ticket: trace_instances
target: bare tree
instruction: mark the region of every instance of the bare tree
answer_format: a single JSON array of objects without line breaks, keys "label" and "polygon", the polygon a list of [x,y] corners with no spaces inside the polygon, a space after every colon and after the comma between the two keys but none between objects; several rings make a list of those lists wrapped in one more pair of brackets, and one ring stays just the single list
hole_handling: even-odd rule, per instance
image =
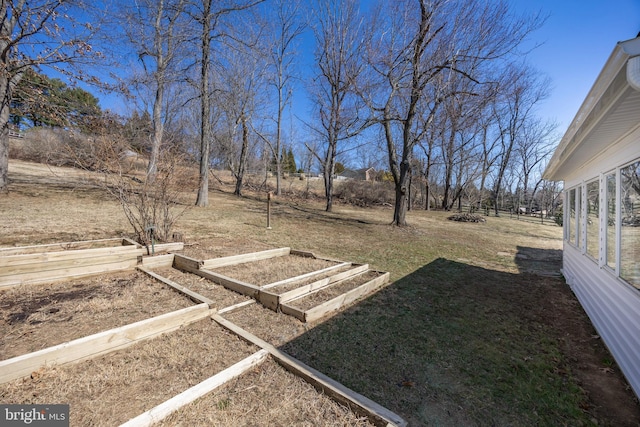
[{"label": "bare tree", "polygon": [[[375,110],[386,137],[390,169],[394,179],[396,195],[393,224],[406,226],[407,196],[411,162],[415,146],[422,138],[444,100],[456,94],[456,86],[449,85],[448,75],[459,75],[478,84],[482,82],[488,62],[501,58],[514,51],[527,34],[539,25],[539,19],[514,19],[507,11],[507,2],[456,1],[446,0],[407,0],[395,2],[392,7],[386,4],[384,12],[378,14],[369,27],[380,30],[370,41],[369,63],[377,75],[378,85],[375,94],[369,96],[371,106]],[[421,124],[417,119],[420,113],[426,115]]]},{"label": "bare tree", "polygon": [[276,195],[281,195],[281,188],[282,168],[280,154],[282,147],[282,135],[283,117],[285,110],[291,99],[293,92],[293,82],[294,76],[292,72],[296,55],[296,41],[302,34],[305,28],[300,16],[301,9],[299,0],[276,0],[273,14],[267,15],[268,23],[267,34],[272,35],[266,37],[267,43],[265,49],[268,53],[267,57],[271,70],[268,80],[270,86],[275,90],[277,99],[275,116],[274,120],[276,129],[272,138],[268,137],[262,132],[256,132],[259,136],[268,146],[275,160],[276,174]]},{"label": "bare tree", "polygon": [[211,51],[214,41],[223,39],[227,34],[223,19],[234,12],[246,10],[260,3],[265,0],[237,0],[226,2],[222,5],[212,0],[201,0],[192,5],[190,12],[191,16],[198,25],[199,34],[198,38],[200,56],[199,95],[201,111],[200,150],[199,162],[200,166],[198,193],[195,205],[203,207],[208,205],[208,187],[210,152],[210,143],[212,139],[211,114],[211,100],[212,96],[210,83],[211,75]]},{"label": "bare tree", "polygon": [[130,44],[143,68],[143,73],[133,76],[133,86],[143,85],[153,93],[151,121],[152,125],[151,140],[151,150],[147,170],[147,174],[151,180],[155,175],[167,117],[163,114],[165,107],[165,96],[169,85],[177,81],[183,73],[179,73],[177,69],[187,36],[185,23],[184,8],[185,0],[140,0],[131,5],[127,4],[123,6],[122,19],[125,23],[125,30]]},{"label": "bare tree", "polygon": [[[10,106],[15,89],[28,68],[48,66],[57,68],[61,71],[70,72],[69,65],[92,57],[95,53],[89,41],[99,26],[97,22],[89,23],[78,22],[73,16],[82,16],[82,13],[74,13],[82,8],[82,3],[60,0],[1,0],[0,5],[0,138],[0,193],[8,192],[8,158]],[[82,72],[75,72],[75,76],[82,77]]]},{"label": "bare tree", "polygon": [[[532,205],[537,191],[542,182],[542,173],[536,175],[540,168],[549,158],[555,147],[556,134],[554,135],[557,125],[552,122],[544,122],[536,117],[531,117],[525,123],[523,129],[523,135],[515,149],[518,164],[520,168],[522,178],[523,194],[524,202],[529,212],[532,210]],[[535,180],[532,185],[531,179]]]},{"label": "bare tree", "polygon": [[494,108],[494,119],[498,128],[499,150],[496,164],[498,168],[493,188],[495,216],[499,216],[498,205],[498,197],[502,190],[504,177],[511,164],[513,150],[525,136],[525,125],[532,117],[539,102],[546,98],[548,94],[548,86],[541,85],[532,69],[522,65],[514,64],[507,68],[503,81],[501,94]]},{"label": "bare tree", "polygon": [[357,83],[364,69],[362,53],[363,22],[360,17],[357,0],[318,0],[317,7],[314,11],[315,21],[313,27],[317,45],[315,55],[318,73],[316,77],[313,96],[318,108],[320,127],[315,129],[320,136],[322,152],[313,151],[322,166],[325,187],[326,211],[332,211],[334,170],[340,144],[360,133],[366,124],[361,115],[361,108],[357,94]]},{"label": "bare tree", "polygon": [[236,180],[234,194],[238,196],[242,195],[243,184],[251,148],[252,121],[259,105],[266,104],[260,96],[265,94],[265,63],[257,52],[255,43],[247,43],[260,37],[259,30],[254,33],[250,38],[245,35],[245,42],[233,43],[228,50],[224,59],[218,62],[217,73],[220,83],[219,111],[224,113],[224,139],[220,142],[225,148],[227,162]]}]

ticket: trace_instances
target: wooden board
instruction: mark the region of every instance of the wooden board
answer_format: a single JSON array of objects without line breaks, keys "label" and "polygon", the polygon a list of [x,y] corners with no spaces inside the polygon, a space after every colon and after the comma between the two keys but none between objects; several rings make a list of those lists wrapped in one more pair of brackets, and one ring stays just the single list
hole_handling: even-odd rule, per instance
[{"label": "wooden board", "polygon": [[0,256],[0,272],[7,268],[17,267],[23,265],[30,265],[34,264],[86,259],[102,257],[114,255],[142,255],[146,250],[133,246],[118,246],[114,247],[99,248],[52,252],[25,254],[16,255]]},{"label": "wooden board", "polygon": [[278,257],[285,256],[290,254],[290,248],[286,247],[287,248],[281,248],[250,253],[231,256],[204,260],[202,268],[206,269],[210,269],[234,265]]},{"label": "wooden board", "polygon": [[259,290],[258,300],[268,308],[277,311],[281,304],[309,294],[316,291],[324,288],[338,281],[363,273],[369,269],[369,264],[364,264],[348,270],[302,286],[292,290],[278,294],[275,289],[267,290],[263,287]]},{"label": "wooden board", "polygon": [[188,296],[193,300],[198,303],[205,303],[210,307],[208,308],[213,308],[214,301],[183,286],[173,281],[154,272],[143,266],[138,266],[137,269],[141,271],[159,281]]},{"label": "wooden board", "polygon": [[241,294],[249,296],[253,298],[257,298],[260,289],[258,286],[247,283],[204,269],[195,270],[188,271],[205,278]]},{"label": "wooden board", "polygon": [[348,388],[336,381],[287,354],[279,350],[265,341],[248,332],[217,314],[210,317],[218,323],[247,341],[268,351],[276,361],[286,369],[302,378],[333,399],[348,406],[354,411],[365,416],[373,423],[378,426],[393,427],[403,427],[407,425],[406,421],[396,414],[364,396]]},{"label": "wooden board", "polygon": [[120,427],[149,427],[159,422],[173,413],[228,382],[240,376],[249,370],[262,363],[267,358],[269,354],[267,350],[263,349],[257,352],[215,375],[168,400],[121,425]]},{"label": "wooden board", "polygon": [[72,268],[66,268],[58,270],[48,271],[42,271],[19,275],[0,277],[0,290],[23,284],[30,284],[49,283],[57,281],[66,280],[98,274],[120,271],[135,268],[138,262],[137,257],[104,264],[89,264]]},{"label": "wooden board", "polygon": [[349,291],[306,311],[300,309],[289,303],[280,303],[280,309],[283,313],[291,315],[304,322],[309,322],[314,321],[325,316],[329,313],[337,310],[351,303],[365,295],[370,294],[387,283],[389,279],[389,272],[382,274],[374,279],[363,284]]},{"label": "wooden board", "polygon": [[54,251],[62,251],[94,248],[99,247],[126,245],[136,245],[136,243],[126,238],[111,238],[105,239],[84,241],[68,242],[48,244],[17,247],[10,247],[0,248],[0,257],[3,256],[25,254],[38,253]]},{"label": "wooden board", "polygon": [[168,313],[128,325],[78,339],[51,347],[35,352],[0,361],[0,384],[19,378],[28,376],[34,371],[43,366],[54,365],[63,365],[69,363],[78,362],[130,346],[142,340],[149,339],[161,334],[175,330],[182,326],[195,322],[211,315],[213,311],[208,308],[207,303],[194,306]]},{"label": "wooden board", "polygon": [[351,263],[345,262],[319,270],[318,270],[287,279],[261,286],[261,289],[267,289],[288,284],[292,284],[297,282],[301,282],[308,279],[325,274],[331,271],[343,268],[347,266],[351,265]]},{"label": "wooden board", "polygon": [[153,251],[152,255],[162,253],[173,251],[179,251],[184,249],[184,242],[172,242],[170,243],[166,243],[156,244],[149,248],[150,251],[154,250]]},{"label": "wooden board", "polygon": [[179,254],[174,254],[174,260],[173,267],[182,270],[191,272],[191,270],[197,270],[203,265],[203,261],[183,255]]},{"label": "wooden board", "polygon": [[256,303],[256,300],[251,299],[251,300],[244,301],[240,303],[220,309],[218,312],[220,314],[228,313],[241,309],[245,307]]},{"label": "wooden board", "polygon": [[163,254],[165,255],[148,256],[142,257],[142,266],[148,268],[157,268],[172,267],[174,260],[174,254]]}]

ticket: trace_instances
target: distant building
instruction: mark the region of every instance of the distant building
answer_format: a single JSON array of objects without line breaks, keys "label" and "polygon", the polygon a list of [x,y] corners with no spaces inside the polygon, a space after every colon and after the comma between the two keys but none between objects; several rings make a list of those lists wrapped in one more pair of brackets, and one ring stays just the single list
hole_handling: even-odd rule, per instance
[{"label": "distant building", "polygon": [[640,396],[640,37],[618,43],[561,141],[544,173],[544,178],[556,181],[564,181],[564,212],[563,274],[637,395]]},{"label": "distant building", "polygon": [[370,168],[364,168],[355,170],[349,169],[345,169],[342,173],[338,175],[338,179],[350,179],[364,181],[375,181],[376,175],[376,170],[372,167]]}]

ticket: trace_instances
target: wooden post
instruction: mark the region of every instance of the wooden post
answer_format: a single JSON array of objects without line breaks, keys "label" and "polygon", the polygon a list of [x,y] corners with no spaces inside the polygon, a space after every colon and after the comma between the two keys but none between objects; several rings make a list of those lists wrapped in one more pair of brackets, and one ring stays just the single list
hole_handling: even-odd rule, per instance
[{"label": "wooden post", "polygon": [[271,204],[272,192],[268,192],[267,195],[267,229],[269,230],[273,228],[270,226],[271,208]]}]

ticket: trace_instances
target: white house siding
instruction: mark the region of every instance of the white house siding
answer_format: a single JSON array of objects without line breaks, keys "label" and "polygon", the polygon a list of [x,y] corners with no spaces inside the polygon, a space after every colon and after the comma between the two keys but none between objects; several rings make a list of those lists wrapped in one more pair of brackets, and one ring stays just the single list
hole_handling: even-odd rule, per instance
[{"label": "white house siding", "polygon": [[563,273],[567,282],[571,287],[601,337],[614,357],[637,396],[640,396],[640,292],[615,277],[613,273],[604,268],[599,268],[594,260],[582,254],[580,250],[570,245],[565,242],[563,257]]},{"label": "white house siding", "polygon": [[[599,261],[586,255],[583,248],[578,248],[564,240],[563,256],[563,271],[565,278],[629,382],[636,395],[640,397],[640,290],[634,288],[617,277],[613,270],[599,266]],[[565,181],[565,190],[579,186],[582,190],[587,182],[600,177],[632,161],[640,159],[640,128],[637,128],[612,144],[605,150],[578,169],[567,173]],[[584,222],[579,229],[584,231]],[[602,191],[600,205],[603,206]],[[583,215],[579,215],[580,220],[584,220]],[[604,248],[601,241],[600,252]],[[605,221],[601,214],[600,220]]]}]

